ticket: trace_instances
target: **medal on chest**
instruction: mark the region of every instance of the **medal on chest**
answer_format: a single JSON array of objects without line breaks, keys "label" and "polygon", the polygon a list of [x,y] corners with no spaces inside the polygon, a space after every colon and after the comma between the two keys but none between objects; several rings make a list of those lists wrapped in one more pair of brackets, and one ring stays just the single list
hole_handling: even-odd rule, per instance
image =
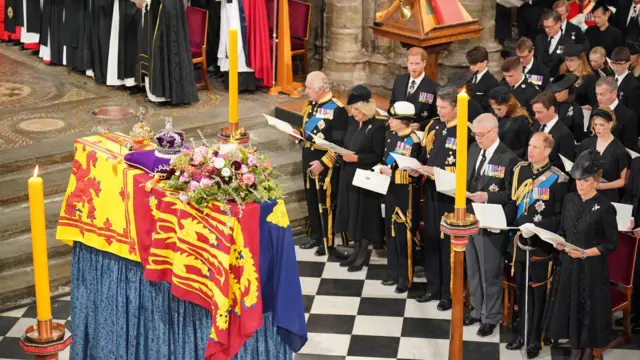
[{"label": "medal on chest", "polygon": [[574,114],[573,107],[570,107],[567,112],[568,117],[569,116],[573,116]]},{"label": "medal on chest", "polygon": [[539,188],[537,187],[533,189],[532,197],[535,199],[545,200],[549,200],[550,194],[549,188]]},{"label": "medal on chest", "polygon": [[539,222],[543,219],[542,218],[541,214],[536,214],[533,219],[534,222]]},{"label": "medal on chest", "polygon": [[485,165],[485,170],[484,175],[491,177],[502,178],[504,178],[505,172],[505,167],[501,166],[488,164],[489,165]]},{"label": "medal on chest", "polygon": [[499,189],[499,187],[494,183],[489,187],[489,191],[492,192],[497,192]]},{"label": "medal on chest", "polygon": [[394,151],[393,152],[400,155],[409,156],[411,152],[411,146],[403,142],[399,141],[398,141]]},{"label": "medal on chest", "polygon": [[545,209],[545,205],[543,201],[541,200],[537,200],[539,201],[535,203],[534,208],[535,206],[536,211],[541,212]]},{"label": "medal on chest", "polygon": [[595,204],[593,208],[592,207],[592,212],[594,212],[598,210],[600,208],[598,204]]},{"label": "medal on chest", "polygon": [[[455,151],[457,144],[457,139],[452,137],[448,137],[446,141],[445,147],[450,149],[454,149]],[[443,135],[446,135],[446,130],[445,128]]]}]

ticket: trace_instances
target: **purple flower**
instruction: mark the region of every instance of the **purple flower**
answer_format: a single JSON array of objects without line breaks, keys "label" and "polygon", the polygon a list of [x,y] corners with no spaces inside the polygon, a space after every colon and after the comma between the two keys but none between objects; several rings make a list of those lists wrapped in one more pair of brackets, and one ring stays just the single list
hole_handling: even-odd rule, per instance
[{"label": "purple flower", "polygon": [[190,200],[189,196],[185,193],[184,192],[180,192],[178,196],[179,199],[184,203],[188,203]]},{"label": "purple flower", "polygon": [[249,170],[247,166],[243,164],[241,167],[241,172],[244,174],[246,174]]},{"label": "purple flower", "polygon": [[230,167],[235,171],[240,171],[241,167],[242,167],[242,163],[239,161],[235,160],[231,162]]},{"label": "purple flower", "polygon": [[189,181],[189,176],[186,172],[182,174],[179,179],[180,182],[185,183]]},{"label": "purple flower", "polygon": [[193,180],[195,181],[199,181],[203,178],[202,177],[200,173],[194,173],[193,176]]},{"label": "purple flower", "polygon": [[194,191],[200,188],[200,186],[199,182],[195,181],[191,181],[188,186],[188,191]]},{"label": "purple flower", "polygon": [[254,155],[250,155],[248,159],[248,163],[250,166],[254,166],[257,165],[258,160],[256,156]]}]

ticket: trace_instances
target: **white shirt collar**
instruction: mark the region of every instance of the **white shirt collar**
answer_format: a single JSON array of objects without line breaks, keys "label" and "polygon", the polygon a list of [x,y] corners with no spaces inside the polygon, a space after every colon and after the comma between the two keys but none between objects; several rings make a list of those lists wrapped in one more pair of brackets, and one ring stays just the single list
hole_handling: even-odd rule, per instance
[{"label": "white shirt collar", "polygon": [[546,122],[546,126],[544,132],[548,134],[555,124],[558,122],[559,118],[557,115],[556,117],[547,123]]},{"label": "white shirt collar", "polygon": [[[485,153],[486,158],[485,165],[488,164],[491,158],[498,146],[500,142],[500,138],[497,138],[491,146],[487,149],[486,150],[480,149],[480,154],[477,161],[475,167],[477,168],[478,167],[482,157],[481,156],[483,150]],[[481,174],[483,173],[484,169],[481,169]]]},{"label": "white shirt collar", "polygon": [[568,21],[566,20],[561,23],[561,34],[564,34],[567,29],[567,23]]},{"label": "white shirt collar", "polygon": [[523,76],[521,80],[514,86],[513,85],[513,89],[514,89],[521,85],[522,83],[526,78],[526,77],[523,73]]},{"label": "white shirt collar", "polygon": [[415,79],[410,76],[410,80],[409,83],[411,83],[411,80],[415,80],[416,82],[416,86],[418,86],[424,77],[425,75],[424,71],[418,78],[415,78]]},{"label": "white shirt collar", "polygon": [[615,101],[609,106],[609,107],[613,112],[619,103],[618,99],[616,97]]},{"label": "white shirt collar", "polygon": [[617,79],[617,84],[620,85],[621,83],[627,75],[629,73],[628,69],[625,73],[619,76],[615,76],[616,81]]},{"label": "white shirt collar", "polygon": [[525,72],[525,74],[529,72],[532,67],[533,64],[535,60],[534,57],[532,57],[530,62],[525,68],[524,74]]},{"label": "white shirt collar", "polygon": [[488,69],[488,67],[484,70],[482,71],[477,73],[475,77],[475,82],[478,83],[484,74],[487,73]]}]

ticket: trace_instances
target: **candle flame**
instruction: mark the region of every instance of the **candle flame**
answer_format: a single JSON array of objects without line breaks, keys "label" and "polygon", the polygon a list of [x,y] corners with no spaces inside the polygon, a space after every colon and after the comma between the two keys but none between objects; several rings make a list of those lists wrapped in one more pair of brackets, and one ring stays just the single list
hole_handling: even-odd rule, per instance
[{"label": "candle flame", "polygon": [[37,177],[38,175],[39,169],[39,165],[37,164],[35,168],[33,173],[33,177]]},{"label": "candle flame", "polygon": [[467,87],[465,86],[463,86],[460,91],[459,94],[466,94],[467,90]]}]

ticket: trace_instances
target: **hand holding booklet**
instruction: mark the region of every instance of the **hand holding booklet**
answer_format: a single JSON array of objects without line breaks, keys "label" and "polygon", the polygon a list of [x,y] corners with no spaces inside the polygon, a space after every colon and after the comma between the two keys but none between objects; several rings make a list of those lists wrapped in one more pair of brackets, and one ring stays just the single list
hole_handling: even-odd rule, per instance
[{"label": "hand holding booklet", "polygon": [[388,176],[380,174],[375,172],[362,169],[357,169],[352,181],[352,185],[371,191],[384,195],[387,193],[391,178]]},{"label": "hand holding booklet", "polygon": [[398,165],[398,168],[402,170],[417,170],[422,173],[422,171],[418,170],[418,167],[422,165],[417,159],[410,157],[393,153],[391,153],[391,154],[395,159]]},{"label": "hand holding booklet", "polygon": [[299,134],[294,131],[292,126],[288,123],[271,116],[264,114],[263,115],[266,119],[269,125],[274,127],[279,130],[289,135],[301,140],[305,140]]},{"label": "hand holding booklet", "polygon": [[329,142],[313,134],[309,134],[313,137],[315,143],[321,147],[322,147],[328,150],[336,153],[340,155],[354,154],[354,152],[343,148],[339,146]]},{"label": "hand holding booklet", "polygon": [[567,242],[564,238],[550,231],[541,228],[531,223],[527,223],[520,226],[520,229],[527,229],[535,233],[542,240],[549,243],[553,244],[554,246],[559,244],[569,249],[580,250],[584,250],[572,244]]},{"label": "hand holding booklet", "polygon": [[631,205],[612,202],[612,205],[616,208],[617,218],[617,225],[619,231],[630,231],[630,227],[634,226],[633,225],[633,219],[632,212],[633,206]]}]

